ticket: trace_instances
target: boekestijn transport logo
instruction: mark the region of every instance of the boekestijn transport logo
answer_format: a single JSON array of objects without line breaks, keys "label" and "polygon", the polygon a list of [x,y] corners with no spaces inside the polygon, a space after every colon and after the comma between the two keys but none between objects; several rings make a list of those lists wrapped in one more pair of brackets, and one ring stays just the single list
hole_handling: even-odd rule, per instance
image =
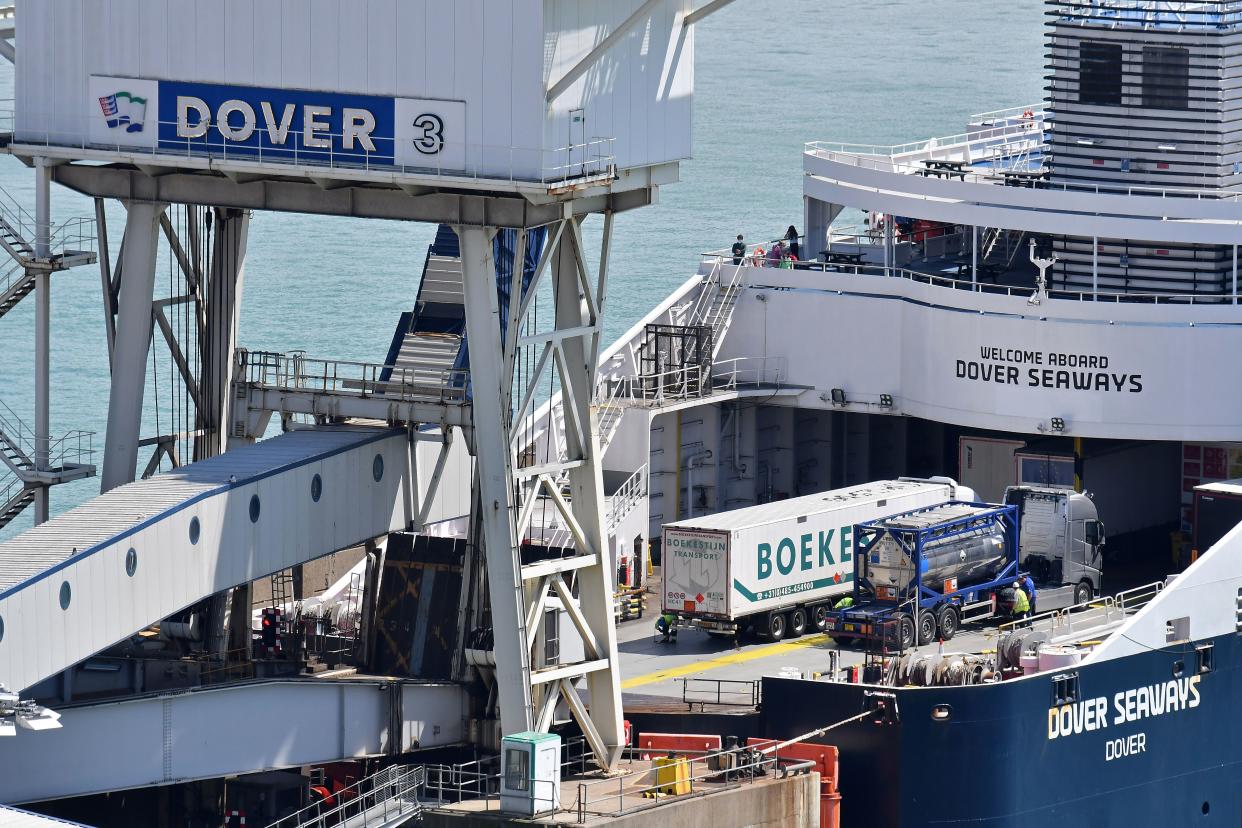
[{"label": "boekestijn transport logo", "polygon": [[143,132],[145,122],[147,99],[133,94],[127,91],[120,91],[97,98],[107,126],[111,129],[124,128],[125,133]]}]

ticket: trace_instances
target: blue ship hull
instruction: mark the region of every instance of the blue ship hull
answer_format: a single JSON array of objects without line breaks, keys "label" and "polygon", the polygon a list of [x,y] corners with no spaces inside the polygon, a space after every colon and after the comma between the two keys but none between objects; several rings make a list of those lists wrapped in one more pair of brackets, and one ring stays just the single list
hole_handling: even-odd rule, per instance
[{"label": "blue ship hull", "polygon": [[[819,741],[839,746],[843,826],[854,828],[970,825],[974,828],[1009,826],[1237,826],[1242,818],[1242,696],[1237,667],[1242,656],[1242,637],[1233,635],[1182,644],[1053,673],[988,685],[940,688],[880,688],[773,678],[764,678],[764,731],[771,737],[792,737],[859,713],[869,702],[869,689],[894,693],[899,721],[882,725],[865,720],[832,731]],[[1071,687],[1074,673],[1077,677],[1076,701],[1068,706],[1054,704]],[[1200,674],[1198,646],[1211,645],[1210,664]],[[935,720],[932,711],[947,709],[948,719]]]}]

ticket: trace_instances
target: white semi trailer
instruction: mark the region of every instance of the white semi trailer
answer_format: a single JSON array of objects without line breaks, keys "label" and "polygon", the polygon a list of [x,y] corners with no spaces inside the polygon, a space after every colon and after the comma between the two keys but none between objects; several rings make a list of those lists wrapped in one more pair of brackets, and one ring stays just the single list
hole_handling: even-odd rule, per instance
[{"label": "white semi trailer", "polygon": [[854,525],[953,500],[975,501],[975,493],[947,478],[881,481],[670,523],[662,528],[663,610],[690,620],[710,633],[729,634],[748,627],[774,640],[802,635],[810,626],[826,630],[833,602],[854,591]]}]

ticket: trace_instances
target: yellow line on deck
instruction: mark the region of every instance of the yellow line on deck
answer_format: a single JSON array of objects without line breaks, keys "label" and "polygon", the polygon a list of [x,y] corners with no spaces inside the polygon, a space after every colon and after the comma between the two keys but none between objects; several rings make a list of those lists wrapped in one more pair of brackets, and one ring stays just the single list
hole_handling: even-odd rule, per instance
[{"label": "yellow line on deck", "polygon": [[816,634],[792,640],[734,652],[708,659],[665,669],[624,680],[621,685],[622,689],[631,689],[717,668],[765,658],[826,642],[829,637],[825,634]]}]

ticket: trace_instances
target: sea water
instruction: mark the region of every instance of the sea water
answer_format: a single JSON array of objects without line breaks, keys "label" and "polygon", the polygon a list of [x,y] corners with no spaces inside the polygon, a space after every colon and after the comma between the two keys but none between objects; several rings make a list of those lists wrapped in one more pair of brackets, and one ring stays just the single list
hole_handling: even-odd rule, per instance
[{"label": "sea water", "polygon": [[[802,229],[802,148],[808,140],[830,140],[890,144],[962,132],[971,113],[1031,103],[1043,97],[1043,0],[980,3],[975,0],[894,0],[850,3],[821,0],[738,0],[699,25],[695,47],[694,158],[681,165],[681,182],[661,189],[658,205],[621,215],[615,221],[605,342],[611,342],[696,271],[699,253],[728,247],[739,232],[752,242],[778,238],[791,223]],[[433,225],[256,212],[250,226],[239,343],[252,350],[303,350],[311,357],[382,362],[400,314],[412,307]],[[94,265],[55,274],[52,281],[52,433],[93,430],[97,464],[101,463],[109,384],[99,271]],[[0,401],[33,424],[33,295],[0,320]],[[157,332],[157,359],[149,375],[143,436],[170,430],[172,367]],[[0,186],[28,210],[33,210],[33,172],[11,157],[0,156]],[[52,513],[64,511],[99,493],[97,477],[57,487],[52,492]],[[94,213],[91,201],[57,186],[53,192],[54,220]],[[122,207],[108,204],[108,227],[113,258],[118,253],[124,218]],[[0,60],[0,99],[12,99],[13,67]],[[157,295],[166,295],[173,265],[163,256],[157,278]],[[31,509],[0,533],[0,540],[31,526]],[[145,466],[150,449],[142,449],[138,465]]]}]

